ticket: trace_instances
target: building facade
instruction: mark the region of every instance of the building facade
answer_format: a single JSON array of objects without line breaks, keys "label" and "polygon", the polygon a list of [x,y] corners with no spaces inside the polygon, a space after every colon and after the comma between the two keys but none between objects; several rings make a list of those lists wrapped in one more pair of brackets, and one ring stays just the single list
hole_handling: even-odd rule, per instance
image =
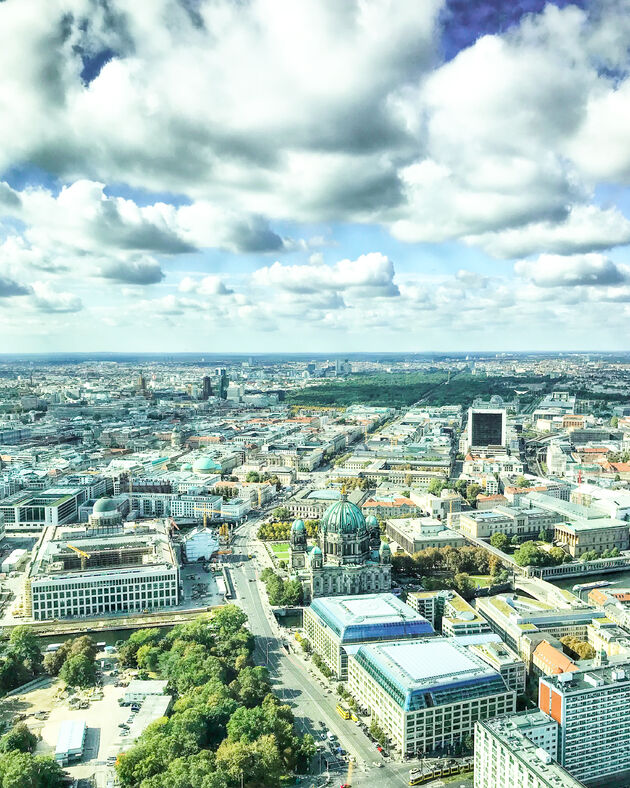
[{"label": "building facade", "polygon": [[474,788],[570,788],[583,788],[583,784],[573,777],[555,761],[555,753],[557,749],[558,725],[545,714],[527,711],[519,714],[477,722],[475,727]]},{"label": "building facade", "polygon": [[356,652],[349,655],[348,668],[348,688],[360,707],[367,710],[400,753],[411,755],[440,750],[463,741],[472,732],[476,720],[514,712],[516,693],[508,688],[498,673],[454,639],[436,638],[379,645],[362,645]]},{"label": "building facade", "polygon": [[559,724],[558,749],[558,762],[577,779],[587,783],[630,773],[630,740],[627,734],[628,723],[630,719],[630,662],[610,666],[606,665],[553,676],[541,677],[539,683],[539,708]]},{"label": "building facade", "polygon": [[300,518],[293,523],[290,536],[290,570],[293,576],[302,582],[306,599],[312,599],[322,596],[350,595],[389,591],[391,587],[391,553],[387,543],[381,543],[378,523],[375,517],[365,518],[360,509],[343,495],[341,499],[329,506],[319,523],[315,545],[308,545],[305,524]]}]

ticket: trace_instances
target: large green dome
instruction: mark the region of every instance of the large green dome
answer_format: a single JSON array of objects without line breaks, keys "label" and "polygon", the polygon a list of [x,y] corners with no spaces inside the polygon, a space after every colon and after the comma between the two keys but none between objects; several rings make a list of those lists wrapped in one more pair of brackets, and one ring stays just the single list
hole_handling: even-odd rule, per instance
[{"label": "large green dome", "polygon": [[209,457],[200,457],[194,462],[193,466],[193,470],[199,473],[209,473],[212,471],[220,471],[221,465],[211,458]]},{"label": "large green dome", "polygon": [[95,514],[116,511],[117,508],[114,500],[108,497],[102,497],[96,501],[93,507],[92,513]]},{"label": "large green dome", "polygon": [[342,499],[334,503],[327,509],[322,518],[321,527],[330,533],[349,534],[358,533],[364,531],[366,526],[364,517],[359,508],[354,504],[347,500],[344,495]]}]

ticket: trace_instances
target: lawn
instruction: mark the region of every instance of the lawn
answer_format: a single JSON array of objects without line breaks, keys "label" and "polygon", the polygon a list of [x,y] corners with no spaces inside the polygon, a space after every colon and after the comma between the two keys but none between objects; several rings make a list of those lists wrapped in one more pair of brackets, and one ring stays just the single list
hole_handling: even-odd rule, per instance
[{"label": "lawn", "polygon": [[486,587],[491,586],[493,581],[491,575],[470,575],[471,581],[478,587]]},{"label": "lawn", "polygon": [[280,542],[278,543],[274,543],[270,545],[273,551],[275,558],[279,561],[281,560],[288,561],[289,557],[289,542]]}]

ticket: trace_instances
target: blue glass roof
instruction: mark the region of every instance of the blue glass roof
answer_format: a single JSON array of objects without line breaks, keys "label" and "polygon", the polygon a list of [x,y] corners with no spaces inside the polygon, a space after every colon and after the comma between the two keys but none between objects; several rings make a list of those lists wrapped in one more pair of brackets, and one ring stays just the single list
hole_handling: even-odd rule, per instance
[{"label": "blue glass roof", "polygon": [[469,699],[505,693],[508,689],[499,673],[491,668],[477,656],[452,639],[437,637],[435,638],[377,645],[364,645],[359,647],[354,656],[357,662],[392,698],[400,707],[407,711],[448,704]]},{"label": "blue glass roof", "polygon": [[435,632],[430,622],[392,594],[367,594],[367,595],[343,597],[323,597],[315,599],[311,605],[311,609],[334,634],[344,643],[400,639],[421,636],[433,636]]}]

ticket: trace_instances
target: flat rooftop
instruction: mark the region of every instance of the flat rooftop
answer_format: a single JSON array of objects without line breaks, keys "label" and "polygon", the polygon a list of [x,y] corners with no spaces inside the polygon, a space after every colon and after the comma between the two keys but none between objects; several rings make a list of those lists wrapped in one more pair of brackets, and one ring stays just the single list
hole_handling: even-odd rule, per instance
[{"label": "flat rooftop", "polygon": [[437,637],[379,645],[362,645],[354,656],[355,660],[405,710],[410,710],[453,703],[466,698],[500,694],[508,691],[500,675],[479,657],[453,639]]},{"label": "flat rooftop", "polygon": [[399,637],[435,634],[433,628],[427,620],[393,594],[382,593],[342,597],[321,597],[314,600],[311,605],[311,610],[344,642],[364,640],[395,639]]},{"label": "flat rooftop", "polygon": [[560,692],[569,694],[575,691],[597,690],[602,686],[611,686],[618,685],[627,691],[630,680],[630,659],[599,667],[587,668],[566,674],[560,674],[542,677]]},{"label": "flat rooftop", "polygon": [[553,720],[545,715],[546,719],[542,719],[542,713],[524,712],[520,714],[479,721],[479,725],[488,731],[509,750],[511,755],[524,766],[526,770],[536,775],[541,784],[550,788],[584,788],[583,783],[575,779],[558,763],[554,760],[546,764],[540,757],[540,748],[527,738],[526,734],[529,729],[537,725],[548,724],[553,724]]}]

